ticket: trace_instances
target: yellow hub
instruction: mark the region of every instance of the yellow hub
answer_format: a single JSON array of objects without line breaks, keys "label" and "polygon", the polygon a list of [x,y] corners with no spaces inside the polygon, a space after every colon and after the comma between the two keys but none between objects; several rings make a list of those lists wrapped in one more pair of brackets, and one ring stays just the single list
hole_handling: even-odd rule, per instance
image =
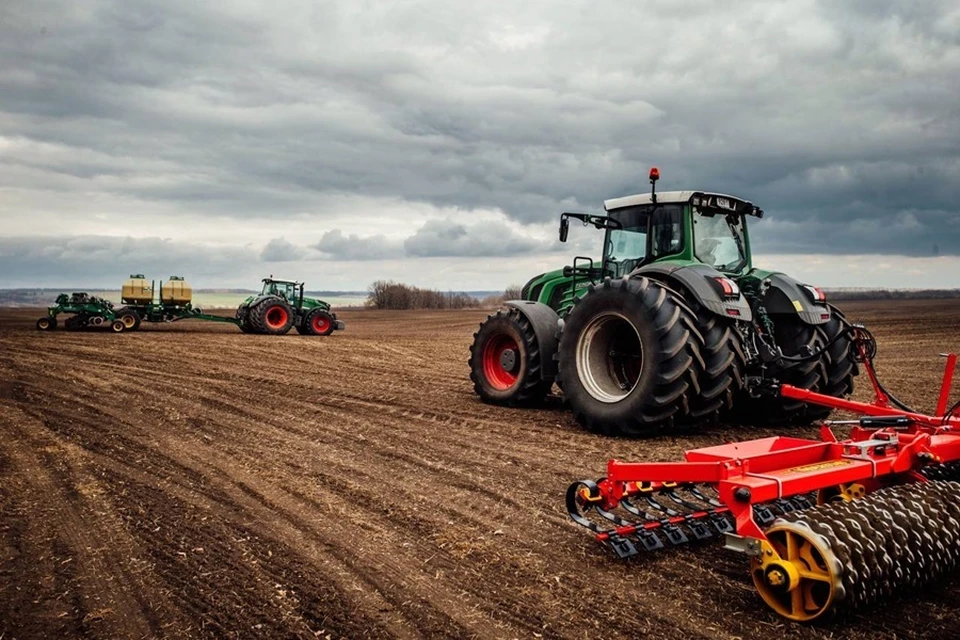
[{"label": "yellow hub", "polygon": [[817,496],[817,504],[821,505],[836,501],[849,502],[863,497],[867,492],[863,484],[856,483],[847,483],[819,490]]},{"label": "yellow hub", "polygon": [[844,592],[841,580],[842,566],[823,538],[802,524],[781,522],[772,526],[767,532],[767,541],[761,541],[761,554],[751,560],[751,571],[755,586],[766,603],[779,614],[791,620],[805,622],[814,620],[829,610],[835,602],[843,598]]}]

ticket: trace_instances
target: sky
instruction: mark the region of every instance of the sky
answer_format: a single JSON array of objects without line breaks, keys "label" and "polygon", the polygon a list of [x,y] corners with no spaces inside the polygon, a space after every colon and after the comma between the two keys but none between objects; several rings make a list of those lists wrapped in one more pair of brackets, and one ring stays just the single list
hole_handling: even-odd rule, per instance
[{"label": "sky", "polygon": [[557,242],[557,218],[562,211],[601,212],[603,199],[648,191],[647,169],[660,167],[660,190],[695,189],[735,194],[764,208],[766,216],[750,226],[756,263],[826,287],[960,287],[960,4],[950,1],[527,0],[523,2],[447,0],[219,0],[216,4],[189,0],[2,0],[0,15],[0,287],[117,286],[132,271],[156,278],[184,274],[196,287],[254,287],[264,275],[298,278],[317,290],[360,290],[380,278],[445,290],[497,290],[600,249],[598,232],[575,228],[567,245]]}]

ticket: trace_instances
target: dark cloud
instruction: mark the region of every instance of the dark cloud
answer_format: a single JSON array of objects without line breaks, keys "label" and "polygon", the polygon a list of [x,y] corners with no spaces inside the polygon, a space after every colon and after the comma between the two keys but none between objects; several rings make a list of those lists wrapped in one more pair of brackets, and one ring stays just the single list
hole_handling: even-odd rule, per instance
[{"label": "dark cloud", "polygon": [[[10,0],[0,10],[0,184],[8,189],[0,217],[36,210],[2,232],[26,237],[67,216],[127,213],[129,226],[115,228],[116,235],[147,235],[173,212],[240,228],[263,219],[280,226],[304,219],[331,229],[314,247],[274,239],[261,253],[265,261],[288,256],[362,260],[376,256],[490,256],[552,248],[502,226],[431,220],[405,242],[339,229],[333,202],[347,195],[386,200],[415,209],[421,203],[463,212],[499,210],[519,224],[547,223],[564,210],[598,210],[603,199],[644,190],[647,166],[660,165],[664,188],[699,188],[733,193],[762,205],[769,217],[755,226],[754,243],[765,251],[929,255],[935,242],[941,254],[960,256],[960,19],[953,2],[900,0],[717,3],[703,0],[632,3],[622,0],[508,3],[425,0],[363,8],[349,1],[200,4],[186,0],[135,3],[101,0],[68,5],[50,0]],[[286,232],[250,228],[249,243]],[[358,210],[374,224],[379,213]],[[258,254],[238,246],[237,254]]]},{"label": "dark cloud", "polygon": [[449,220],[433,220],[428,222],[413,235],[405,240],[404,246],[408,255],[419,257],[486,257],[507,256],[537,250],[541,251],[546,247],[531,238],[522,236],[503,223],[491,222],[481,222],[469,225]]},{"label": "dark cloud", "polygon": [[297,261],[303,259],[307,252],[301,247],[295,245],[283,238],[276,238],[269,241],[260,253],[260,259],[265,262],[280,262]]},{"label": "dark cloud", "polygon": [[250,271],[251,278],[258,272],[256,252],[247,248],[211,247],[159,238],[76,236],[77,237],[0,238],[0,269],[6,286],[117,286],[130,274],[143,272],[148,278],[165,279],[171,275],[179,275],[208,286],[225,286],[217,282],[224,273]]},{"label": "dark cloud", "polygon": [[355,234],[346,235],[339,229],[334,229],[325,233],[319,242],[314,248],[333,259],[364,261],[365,260],[381,260],[400,257],[404,254],[401,242],[391,240],[382,235],[361,237]]}]

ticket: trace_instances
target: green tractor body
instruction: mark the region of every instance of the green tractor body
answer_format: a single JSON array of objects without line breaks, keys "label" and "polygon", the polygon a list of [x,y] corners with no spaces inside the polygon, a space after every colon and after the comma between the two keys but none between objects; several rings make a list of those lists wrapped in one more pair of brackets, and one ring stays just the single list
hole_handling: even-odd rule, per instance
[{"label": "green tractor body", "polygon": [[745,200],[722,194],[694,191],[655,192],[657,172],[651,171],[652,192],[605,201],[606,215],[563,213],[560,220],[560,240],[566,242],[572,219],[604,231],[601,259],[577,256],[572,265],[534,277],[521,289],[521,300],[512,301],[481,325],[471,349],[471,376],[476,391],[486,402],[514,405],[540,400],[557,381],[579,422],[596,432],[645,435],[675,426],[697,426],[723,419],[750,422],[806,423],[826,416],[827,410],[780,398],[754,397],[750,380],[771,378],[838,396],[850,394],[857,371],[847,335],[848,323],[818,289],[783,274],[753,267],[747,220],[764,216],[762,210]]},{"label": "green tractor body", "polygon": [[321,300],[305,296],[303,283],[296,281],[275,279],[271,277],[262,279],[263,285],[260,294],[249,297],[240,304],[236,313],[237,322],[243,332],[256,333],[281,334],[295,327],[300,334],[311,335],[328,335],[334,331],[344,329],[344,323],[336,319],[336,314],[331,311],[329,304]]}]

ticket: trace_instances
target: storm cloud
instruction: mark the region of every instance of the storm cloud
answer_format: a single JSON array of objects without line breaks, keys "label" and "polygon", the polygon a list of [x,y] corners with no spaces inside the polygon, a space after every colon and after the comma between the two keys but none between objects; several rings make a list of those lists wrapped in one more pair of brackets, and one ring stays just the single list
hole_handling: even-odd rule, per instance
[{"label": "storm cloud", "polygon": [[[159,2],[7,0],[0,12],[0,237],[28,252],[21,263],[1,262],[0,287],[24,280],[24,264],[35,264],[36,243],[62,248],[53,260],[78,277],[116,280],[119,263],[94,264],[97,247],[135,246],[140,260],[168,272],[178,258],[205,277],[235,283],[231,260],[292,262],[297,271],[326,273],[323,261],[356,262],[342,281],[350,289],[404,269],[415,278],[478,271],[475,281],[493,288],[524,279],[532,262],[562,265],[556,244],[556,216],[564,210],[600,210],[603,199],[646,190],[646,168],[659,165],[663,187],[724,191],[752,200],[768,212],[751,233],[759,253],[834,260],[828,285],[885,285],[869,273],[841,269],[846,255],[893,255],[925,265],[936,255],[938,286],[955,286],[960,246],[960,8],[954,2],[866,1],[715,2],[708,0],[531,2],[428,0],[366,4],[344,0],[253,3],[236,0],[207,5],[181,0]],[[485,257],[519,255],[516,274],[484,272]],[[445,269],[422,270],[423,260],[444,261]]]}]

